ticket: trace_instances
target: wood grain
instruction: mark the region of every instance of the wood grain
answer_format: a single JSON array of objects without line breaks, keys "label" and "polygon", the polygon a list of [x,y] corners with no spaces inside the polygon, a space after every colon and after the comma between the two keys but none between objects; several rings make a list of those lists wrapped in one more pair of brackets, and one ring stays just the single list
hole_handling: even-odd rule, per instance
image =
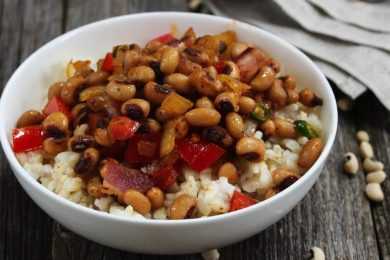
[{"label": "wood grain", "polygon": [[[357,144],[354,137],[356,130],[362,128],[370,133],[377,157],[388,166],[390,162],[390,121],[389,114],[375,99],[372,95],[368,94],[356,101],[353,111],[340,113],[339,129],[333,151],[319,180],[302,202],[283,219],[260,234],[237,244],[221,249],[221,259],[278,259],[307,259],[311,246],[318,246],[324,249],[328,259],[390,259],[390,226],[386,223],[390,221],[390,200],[378,205],[370,204],[364,194],[365,182],[363,172],[352,178],[342,173],[342,155],[348,151],[357,151]],[[146,11],[169,10],[186,10],[186,2],[179,0],[150,1],[134,0],[130,1],[112,0],[72,0],[68,1],[38,0],[2,0],[0,4],[0,57],[4,64],[0,68],[0,86],[3,86],[19,63],[38,47],[66,30],[70,30],[84,24],[113,16]],[[103,259],[107,260],[116,259],[200,259],[199,255],[175,256],[155,256],[127,253],[99,245],[72,233],[51,219],[28,198],[12,174],[1,151],[0,165],[0,259],[42,259],[65,260],[81,259],[86,260]],[[390,181],[386,180],[383,186],[385,194],[390,194]]]}]

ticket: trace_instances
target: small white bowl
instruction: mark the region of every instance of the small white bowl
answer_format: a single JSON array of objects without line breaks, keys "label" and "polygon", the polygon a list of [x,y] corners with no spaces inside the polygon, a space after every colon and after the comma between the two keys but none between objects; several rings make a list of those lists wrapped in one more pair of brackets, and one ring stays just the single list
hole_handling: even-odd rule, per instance
[{"label": "small white bowl", "polygon": [[[99,243],[116,248],[130,251],[157,254],[180,254],[198,252],[227,245],[247,238],[261,231],[276,222],[289,212],[307,193],[319,176],[333,144],[337,127],[337,111],[334,95],[325,77],[307,56],[285,41],[253,26],[233,20],[209,15],[171,12],[158,12],[123,16],[109,19],[90,24],[69,32],[53,40],[36,51],[20,65],[6,85],[0,102],[0,116],[2,123],[0,127],[1,142],[7,158],[16,177],[29,196],[47,213],[57,221],[74,232]],[[18,162],[10,144],[11,131],[21,113],[31,108],[40,109],[45,101],[49,84],[64,78],[64,68],[69,59],[87,59],[96,60],[117,44],[136,42],[142,44],[153,38],[174,28],[181,34],[191,25],[199,35],[210,33],[217,33],[229,29],[236,31],[241,41],[252,43],[262,48],[282,64],[284,71],[297,77],[299,85],[311,88],[323,98],[322,119],[326,144],[320,157],[307,173],[294,184],[274,197],[248,208],[231,213],[204,218],[173,221],[155,220],[132,220],[89,209],[64,199],[50,191],[33,179],[30,175]]]}]

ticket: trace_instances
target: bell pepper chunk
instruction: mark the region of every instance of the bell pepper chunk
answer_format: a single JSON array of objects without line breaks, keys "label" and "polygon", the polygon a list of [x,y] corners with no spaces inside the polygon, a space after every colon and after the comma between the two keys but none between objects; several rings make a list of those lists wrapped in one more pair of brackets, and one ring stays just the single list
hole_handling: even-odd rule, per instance
[{"label": "bell pepper chunk", "polygon": [[155,40],[160,42],[164,44],[166,44],[176,39],[171,33],[167,33],[163,34],[153,39],[153,41]]},{"label": "bell pepper chunk", "polygon": [[236,191],[234,191],[233,195],[230,202],[230,207],[229,211],[231,212],[234,211],[248,207],[257,203],[258,202],[254,199],[240,192]]},{"label": "bell pepper chunk", "polygon": [[166,190],[175,183],[177,178],[179,175],[178,173],[173,166],[167,166],[155,171],[152,175],[152,179],[155,185],[163,190]]},{"label": "bell pepper chunk", "polygon": [[130,119],[124,116],[116,116],[111,119],[111,120],[108,125],[108,130],[114,140],[126,140],[132,137],[136,132],[140,126],[140,123],[136,121]]},{"label": "bell pepper chunk", "polygon": [[108,72],[112,72],[114,69],[113,61],[113,57],[112,53],[107,53],[103,61],[101,68],[102,70]]},{"label": "bell pepper chunk", "polygon": [[198,142],[193,142],[189,140],[184,140],[179,143],[178,147],[178,151],[182,159],[193,169],[197,171],[201,171],[208,168],[224,154],[225,150],[213,143],[207,143],[202,141]]},{"label": "bell pepper chunk", "polygon": [[[132,138],[128,141],[128,143],[127,148],[124,156],[124,160],[128,163],[132,164],[135,163],[144,163],[151,162],[159,158],[159,147],[161,138],[161,134],[137,134]],[[147,142],[151,144],[155,144],[154,150],[152,153],[148,154],[143,154],[139,152],[139,144],[142,144],[142,142]]]},{"label": "bell pepper chunk", "polygon": [[223,73],[225,68],[225,62],[226,61],[222,60],[220,61],[215,64],[214,65],[214,66],[218,73],[219,74]]},{"label": "bell pepper chunk", "polygon": [[52,113],[57,112],[61,112],[66,115],[70,120],[72,116],[69,106],[63,102],[61,98],[57,96],[55,96],[51,98],[43,110],[43,114],[46,116],[50,115]]},{"label": "bell pepper chunk", "polygon": [[15,153],[19,153],[24,152],[36,150],[41,148],[44,138],[44,132],[41,126],[27,126],[29,127],[18,128],[14,128],[12,133],[13,141],[13,149]]}]

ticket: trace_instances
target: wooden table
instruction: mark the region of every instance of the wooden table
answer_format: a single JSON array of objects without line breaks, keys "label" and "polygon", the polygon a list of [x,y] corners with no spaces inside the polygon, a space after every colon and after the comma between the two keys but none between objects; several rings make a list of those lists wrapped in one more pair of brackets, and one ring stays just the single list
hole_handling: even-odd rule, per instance
[{"label": "wooden table", "polygon": [[[357,129],[365,129],[369,132],[378,159],[384,162],[388,171],[390,163],[390,115],[377,101],[373,95],[367,94],[355,102],[353,111],[340,112],[339,129],[333,151],[319,180],[302,202],[283,219],[263,232],[251,238],[220,250],[222,259],[306,259],[311,246],[318,246],[324,249],[328,259],[390,259],[390,216],[390,198],[377,205],[371,204],[364,195],[365,180],[362,172],[352,178],[342,173],[342,155],[348,151],[357,152],[357,144],[354,137]],[[84,0],[1,0],[0,5],[0,62],[0,81],[2,87],[20,63],[31,53],[43,44],[63,33],[84,24],[112,16],[155,10],[186,10],[186,2],[179,0],[166,1]],[[177,256],[173,257],[149,256],[123,252],[99,245],[71,233],[47,216],[25,193],[15,179],[3,154],[1,152],[0,191],[0,259],[14,260],[29,259],[53,259],[57,260],[88,259],[200,259],[199,255]],[[390,181],[386,180],[382,186],[386,195],[390,195]],[[342,95],[335,90],[338,97]]]}]

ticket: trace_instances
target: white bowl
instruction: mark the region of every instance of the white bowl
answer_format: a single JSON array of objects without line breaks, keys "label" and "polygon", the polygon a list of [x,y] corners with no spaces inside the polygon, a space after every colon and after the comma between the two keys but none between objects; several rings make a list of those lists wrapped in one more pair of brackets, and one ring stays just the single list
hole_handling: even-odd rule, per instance
[{"label": "white bowl", "polygon": [[[0,106],[1,125],[0,130],[1,142],[7,158],[16,177],[26,192],[46,213],[69,229],[89,239],[108,246],[129,251],[159,254],[180,254],[198,252],[227,245],[247,238],[261,231],[276,222],[289,212],[307,193],[319,176],[334,141],[337,125],[337,112],[334,95],[324,76],[308,57],[287,42],[260,29],[238,21],[209,15],[171,12],[158,12],[122,16],[101,21],[84,26],[58,37],[36,51],[17,69],[7,84],[2,95]],[[48,190],[32,178],[17,161],[9,141],[11,132],[19,115],[26,110],[33,108],[40,109],[44,102],[49,84],[64,77],[65,64],[71,59],[89,59],[96,60],[117,44],[135,42],[143,44],[148,40],[170,30],[172,26],[176,27],[180,35],[191,25],[198,34],[216,33],[229,29],[235,30],[240,40],[253,43],[268,52],[282,64],[284,71],[295,76],[300,86],[310,87],[323,98],[322,119],[326,144],[320,157],[308,172],[294,184],[274,197],[248,208],[231,213],[205,218],[173,221],[155,220],[132,220],[89,209],[66,200]]]}]

